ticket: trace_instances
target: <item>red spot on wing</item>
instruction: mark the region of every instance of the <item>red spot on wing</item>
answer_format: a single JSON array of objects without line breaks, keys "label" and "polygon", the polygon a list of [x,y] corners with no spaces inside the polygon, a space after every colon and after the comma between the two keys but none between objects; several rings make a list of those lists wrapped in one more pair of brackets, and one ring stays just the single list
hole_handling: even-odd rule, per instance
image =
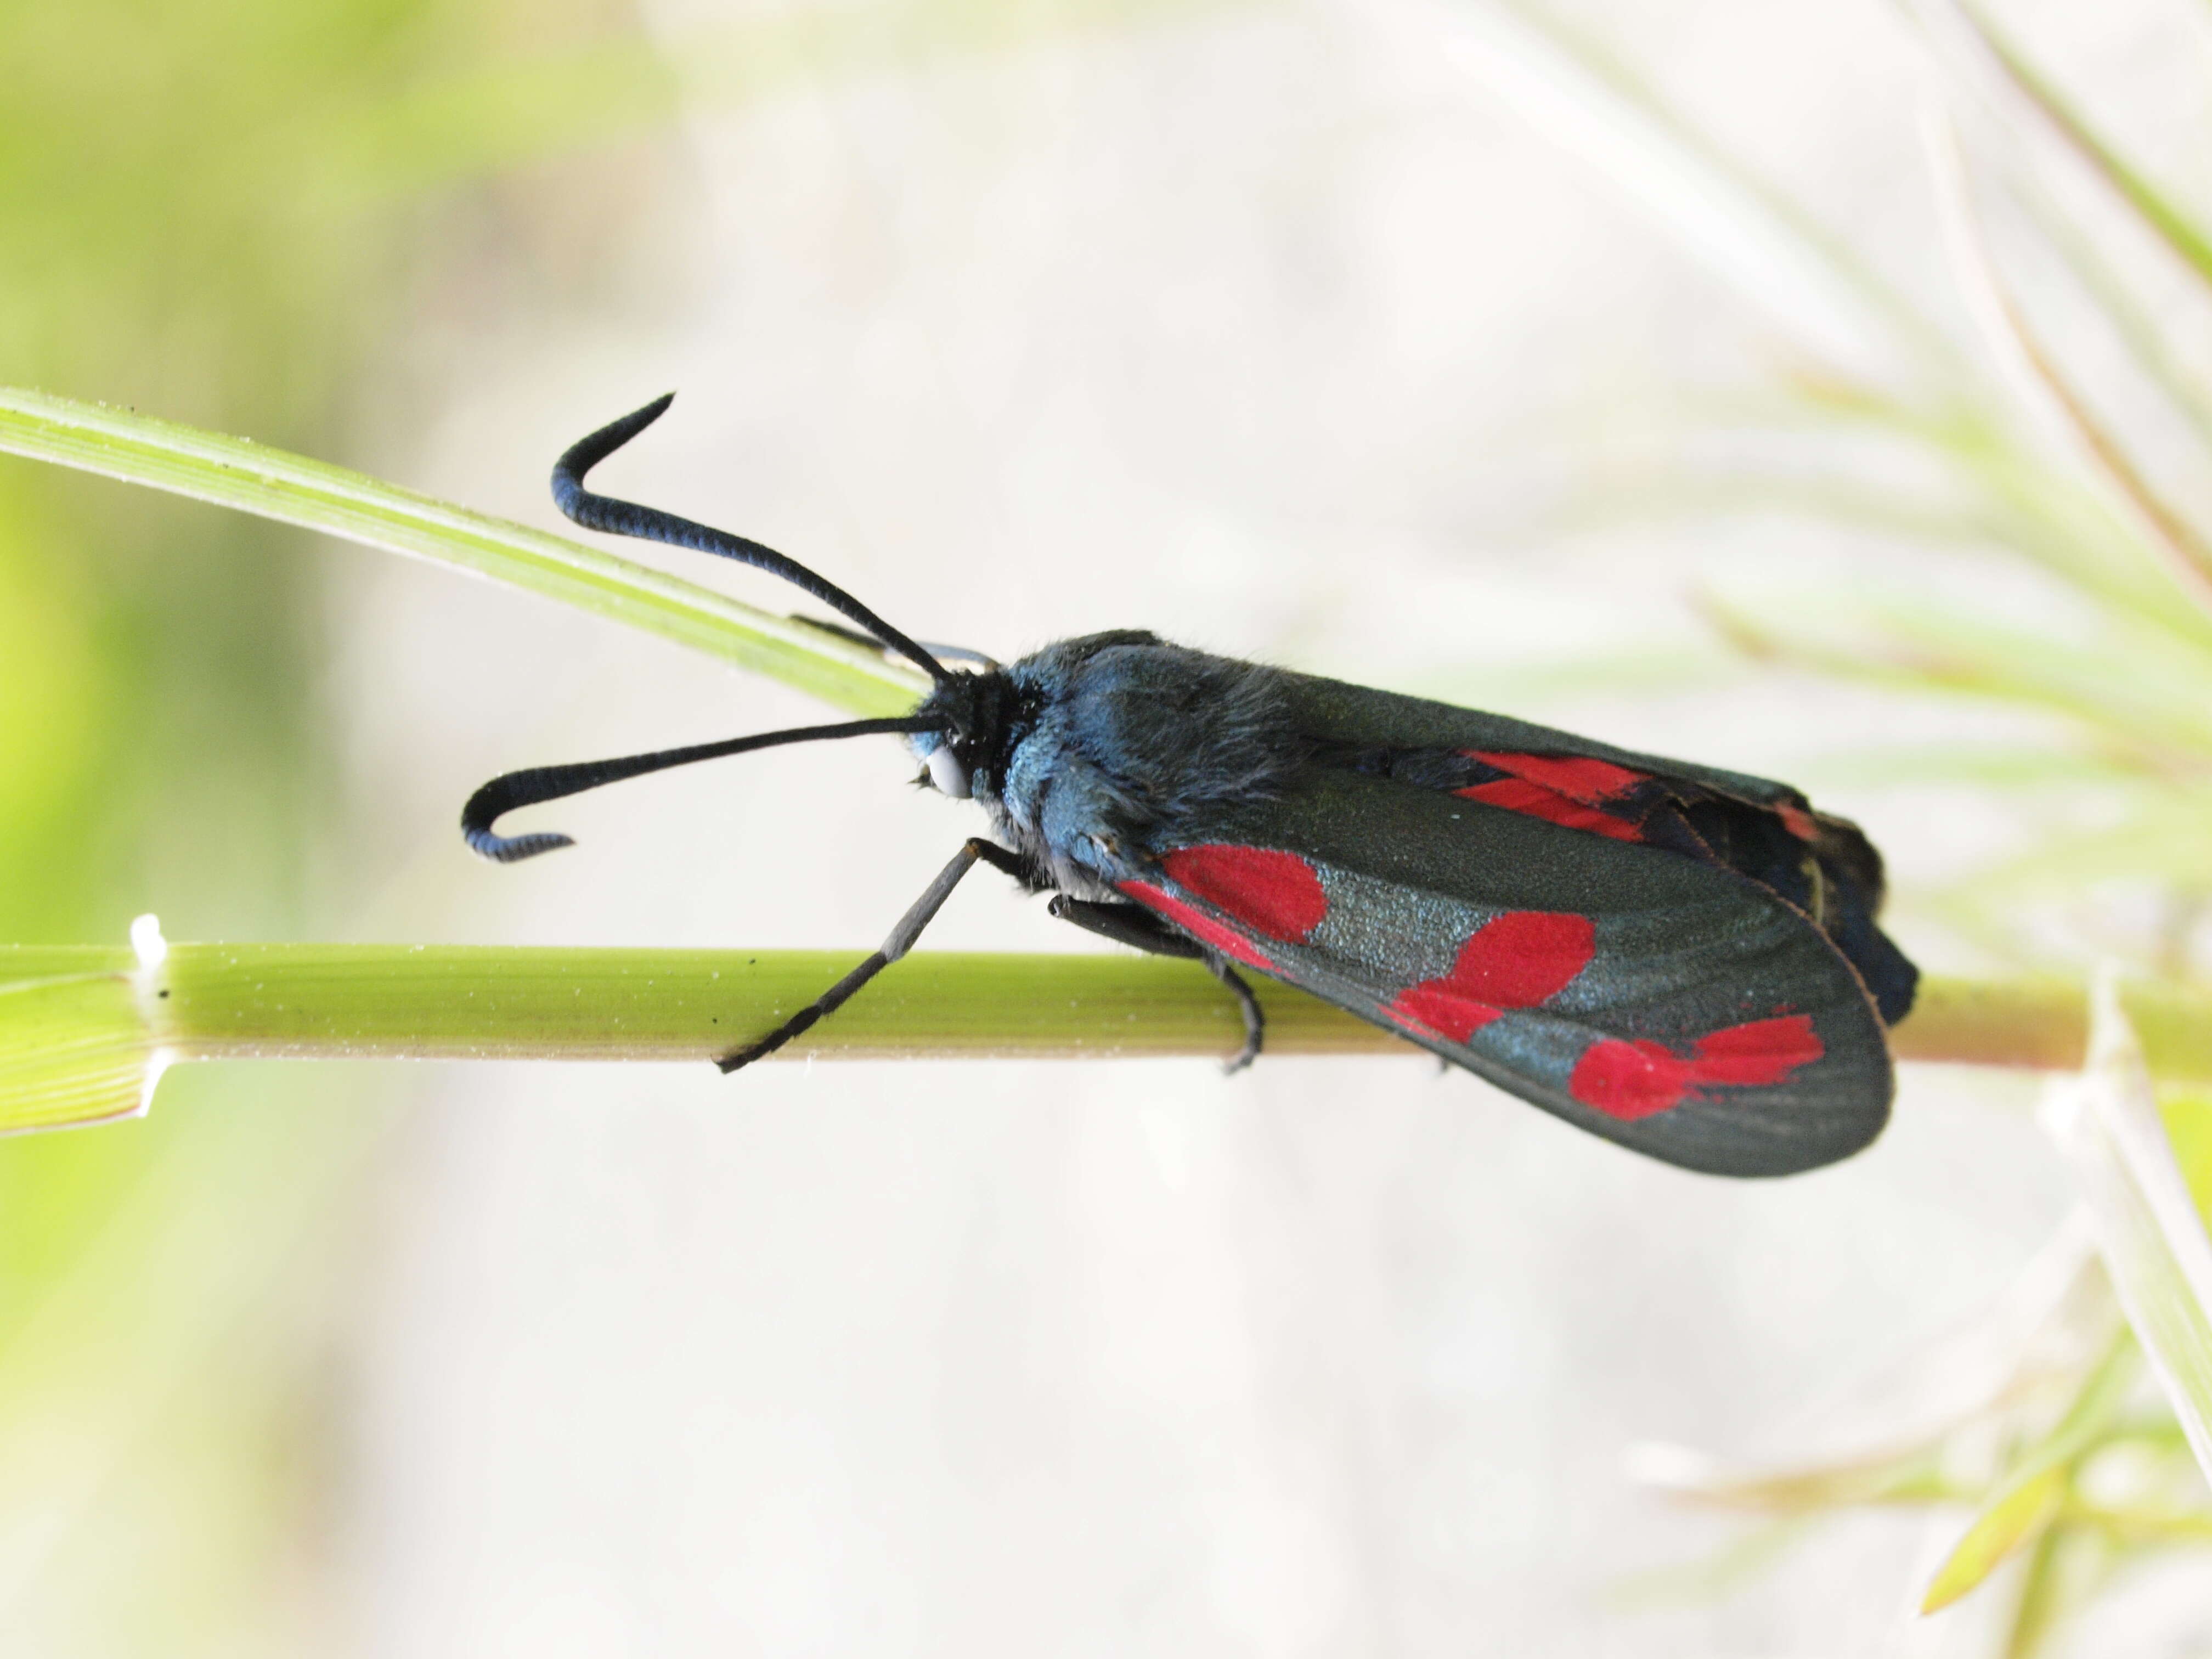
[{"label": "red spot on wing", "polygon": [[1478,929],[1462,945],[1449,973],[1407,988],[1395,999],[1388,1011],[1397,1018],[1458,1043],[1509,1009],[1534,1007],[1565,988],[1590,961],[1595,952],[1595,927],[1589,918],[1571,914],[1520,911],[1504,914]]},{"label": "red spot on wing", "polygon": [[1594,1043],[1579,1060],[1568,1083],[1573,1098],[1620,1120],[1633,1121],[1668,1110],[1711,1087],[1769,1086],[1785,1081],[1796,1071],[1822,1058],[1826,1049],[1808,1016],[1799,1014],[1751,1022],[1720,1030],[1699,1040],[1686,1059],[1654,1042],[1608,1039]]},{"label": "red spot on wing", "polygon": [[1634,1121],[1672,1109],[1686,1097],[1689,1085],[1690,1062],[1678,1058],[1660,1043],[1607,1039],[1592,1044],[1577,1062],[1569,1081],[1569,1091],[1576,1100],[1622,1121]]},{"label": "red spot on wing", "polygon": [[1570,827],[1624,841],[1640,842],[1643,834],[1636,822],[1603,811],[1603,803],[1618,802],[1649,780],[1644,775],[1589,757],[1547,757],[1504,751],[1466,750],[1465,754],[1510,775],[1454,792],[1460,796]]},{"label": "red spot on wing", "polygon": [[1119,889],[1167,918],[1204,943],[1248,965],[1273,973],[1275,965],[1260,951],[1235,932],[1149,883],[1130,879],[1118,884]]},{"label": "red spot on wing", "polygon": [[1462,752],[1496,769],[1589,806],[1626,794],[1648,779],[1644,775],[1589,757],[1549,757],[1513,752],[1468,750]]},{"label": "red spot on wing", "polygon": [[1776,808],[1777,814],[1788,831],[1797,839],[1810,843],[1818,840],[1817,824],[1810,813],[1793,804],[1783,803]]},{"label": "red spot on wing", "polygon": [[1735,1086],[1770,1086],[1785,1081],[1793,1072],[1823,1057],[1826,1047],[1814,1030],[1810,1017],[1800,1014],[1766,1019],[1723,1029],[1698,1041],[1694,1051],[1698,1083]]},{"label": "red spot on wing", "polygon": [[1304,941],[1325,916],[1329,905],[1317,872],[1305,860],[1288,852],[1231,844],[1206,844],[1181,848],[1166,855],[1162,865],[1175,881],[1266,936],[1287,942]]},{"label": "red spot on wing", "polygon": [[1517,777],[1507,778],[1455,791],[1455,794],[1575,829],[1588,830],[1618,840],[1634,842],[1642,839],[1639,826]]}]

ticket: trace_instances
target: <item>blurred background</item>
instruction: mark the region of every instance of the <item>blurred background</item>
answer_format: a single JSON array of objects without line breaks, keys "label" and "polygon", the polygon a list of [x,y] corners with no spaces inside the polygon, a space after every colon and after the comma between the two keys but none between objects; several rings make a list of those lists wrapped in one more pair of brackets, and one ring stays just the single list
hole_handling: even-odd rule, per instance
[{"label": "blurred background", "polygon": [[[88,0],[0,9],[0,379],[243,434],[548,526],[547,465],[577,434],[666,389],[680,401],[607,486],[786,548],[915,635],[1012,653],[1116,625],[1798,781],[1870,830],[1899,879],[1893,930],[1928,967],[1980,973],[2121,957],[2183,981],[2202,974],[2198,679],[2107,623],[2158,593],[2079,576],[2137,530],[2043,452],[2002,392],[1915,452],[1847,380],[2002,388],[1955,276],[1916,114],[1932,74],[1913,22],[1881,0],[1577,0],[1550,36],[1633,78],[1926,321],[1862,330],[1881,303],[1684,228],[1699,198],[1637,189],[1484,0],[536,1]],[[1911,1615],[1966,1511],[1853,1509],[1723,1584],[1704,1566],[1738,1529],[1632,1482],[1631,1449],[1668,1441],[1747,1460],[1795,1453],[1825,1401],[2003,1294],[2071,1206],[2024,1077],[1911,1066],[1891,1131],[1846,1166],[1776,1185],[1730,1185],[1647,1164],[1413,1057],[1272,1062],[1225,1082],[1212,1063],[775,1066],[728,1082],[704,1068],[214,1065],[173,1071],[145,1122],[0,1145],[0,1650],[25,1655],[1300,1654],[1750,1656],[1995,1653],[2018,1635],[2005,1583],[1926,1622]],[[0,459],[0,939],[112,942],[148,909],[172,938],[870,947],[974,824],[884,743],[793,750],[588,797],[563,810],[578,849],[514,870],[477,863],[453,831],[460,800],[495,772],[805,722],[803,698],[526,597],[168,498]],[[2205,179],[2203,8],[2009,6],[2022,39],[2185,191]],[[2202,1554],[2130,1562],[2050,1651],[2212,1652]],[[935,948],[1088,949],[1034,904],[976,881],[935,927]],[[2186,392],[2210,336],[2151,251],[2140,314]],[[793,600],[763,578],[670,565],[775,608]],[[1797,641],[1847,613],[1890,630],[1869,645]]]}]

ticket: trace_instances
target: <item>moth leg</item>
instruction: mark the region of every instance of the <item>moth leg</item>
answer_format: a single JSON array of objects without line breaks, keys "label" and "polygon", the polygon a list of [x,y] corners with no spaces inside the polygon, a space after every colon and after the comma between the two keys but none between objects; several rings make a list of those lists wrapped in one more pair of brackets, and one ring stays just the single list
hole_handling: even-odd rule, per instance
[{"label": "moth leg", "polygon": [[1018,855],[982,838],[970,838],[899,921],[882,945],[817,1000],[767,1035],[715,1062],[724,1073],[732,1073],[775,1051],[842,1006],[886,967],[906,954],[963,878],[979,860],[1019,878],[1024,868]]},{"label": "moth leg", "polygon": [[1240,1050],[1225,1063],[1224,1072],[1231,1075],[1250,1066],[1259,1054],[1264,1041],[1265,1017],[1250,987],[1225,958],[1188,939],[1146,908],[1133,903],[1097,902],[1055,895],[1048,907],[1050,914],[1109,939],[1147,952],[1201,961],[1238,1000],[1246,1036]]},{"label": "moth leg", "polygon": [[1201,960],[1206,954],[1203,947],[1171,927],[1151,910],[1133,902],[1103,902],[1074,899],[1064,894],[1055,894],[1048,906],[1049,915],[1104,938],[1148,953]]},{"label": "moth leg", "polygon": [[1225,958],[1209,951],[1204,954],[1209,969],[1238,999],[1245,1030],[1244,1042],[1239,1051],[1224,1064],[1224,1075],[1232,1075],[1251,1066],[1262,1049],[1265,1030],[1264,1013],[1249,983]]}]

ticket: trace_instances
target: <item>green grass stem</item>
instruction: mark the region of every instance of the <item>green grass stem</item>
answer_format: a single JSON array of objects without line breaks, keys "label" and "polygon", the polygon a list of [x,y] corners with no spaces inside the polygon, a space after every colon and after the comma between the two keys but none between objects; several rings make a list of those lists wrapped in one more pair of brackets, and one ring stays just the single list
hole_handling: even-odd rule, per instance
[{"label": "green grass stem", "polygon": [[713,591],[557,536],[432,499],[346,469],[252,442],[113,408],[0,386],[0,450],[162,489],[455,568],[628,624],[775,678],[858,716],[892,715],[909,711],[926,687],[920,677],[874,652],[797,619],[757,609]]},{"label": "green grass stem", "polygon": [[[260,1057],[698,1060],[719,1054],[808,1004],[858,960],[860,951],[186,943],[172,946],[148,985],[151,1042],[179,1060]],[[892,968],[850,1006],[784,1050],[788,1058],[981,1057],[1092,1058],[1229,1054],[1240,1030],[1234,1003],[1198,964],[1117,955],[920,952]],[[1979,981],[1934,977],[1923,981],[1918,1009],[1894,1031],[1895,1050],[1905,1059],[2061,1071],[2081,1065],[2088,1026],[2082,988],[2062,981]],[[2212,991],[2140,984],[2125,999],[2154,1073],[2167,1081],[2212,1081]],[[1270,1019],[1269,1052],[1278,1054],[1407,1052],[1401,1040],[1291,988],[1257,979]],[[18,986],[130,982],[137,963],[127,947],[0,947],[0,996]],[[112,997],[88,1006],[120,1018],[130,1001]]]}]

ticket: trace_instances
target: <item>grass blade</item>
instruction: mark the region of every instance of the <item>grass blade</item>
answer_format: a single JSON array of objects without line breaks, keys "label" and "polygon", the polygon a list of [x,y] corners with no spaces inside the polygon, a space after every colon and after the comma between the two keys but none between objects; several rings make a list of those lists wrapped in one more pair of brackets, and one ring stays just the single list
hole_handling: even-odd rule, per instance
[{"label": "grass blade", "polygon": [[0,951],[0,1134],[71,1127],[138,1115],[147,1109],[162,1064],[132,973],[137,963],[129,951],[16,949]]},{"label": "grass blade", "polygon": [[2212,241],[2192,217],[2108,143],[1976,7],[1961,0],[1919,0],[1916,8],[1932,37],[1952,48],[1948,55],[1955,67],[1979,66],[1983,81],[1994,78],[2039,117],[2045,128],[2081,159],[2202,282],[2212,286]]},{"label": "grass blade", "polygon": [[1920,1607],[1924,1614],[1951,1605],[1978,1586],[2005,1560],[2037,1540],[2059,1515],[2067,1494],[2072,1464],[2087,1450],[2115,1416],[2134,1378],[2135,1343],[2124,1334],[2088,1376],[2070,1407],[2046,1436],[2027,1449],[1996,1496],[1984,1507],[1932,1577]]},{"label": "grass blade", "polygon": [[920,699],[924,683],[879,654],[799,620],[756,609],[700,586],[546,532],[442,502],[337,466],[253,443],[115,409],[15,388],[0,388],[0,450],[176,493],[456,568],[628,624],[780,680],[859,716],[902,714]]},{"label": "grass blade", "polygon": [[2152,1363],[2200,1466],[2212,1475],[2212,1248],[2160,1121],[2143,1049],[2122,1005],[2116,976],[2106,974],[2094,988],[2090,1058],[2079,1078],[2052,1084],[2045,1106],[2045,1123],[2069,1159],[2123,1307]]},{"label": "grass blade", "polygon": [[[1916,409],[1850,383],[1802,374],[1790,377],[1789,405],[1765,415],[1762,428],[1794,428],[1806,415],[1819,422],[1817,461],[1832,457],[1836,428],[1884,436],[1925,453],[1985,505],[1981,511],[2004,527],[2002,544],[2106,605],[2127,611],[2202,647],[2212,643],[2212,616],[2189,600],[2195,579],[2176,567],[2171,551],[2154,543],[2132,505],[2094,470],[2051,466],[2050,454],[2026,442],[2012,425],[1963,404],[1932,410]],[[2021,368],[2023,386],[2039,404],[2045,394],[2030,371]]]},{"label": "grass blade", "polygon": [[2062,1468],[2046,1468],[2010,1486],[1983,1511],[1932,1577],[1919,1607],[1923,1615],[1942,1610],[1979,1586],[1992,1571],[2021,1549],[2034,1542],[2059,1513],[2067,1479]]},{"label": "grass blade", "polygon": [[[2186,677],[2169,672],[2161,686],[2150,671],[2171,665],[2147,645],[2140,653],[2141,678],[2114,675],[2109,652],[2063,647],[2033,635],[1989,626],[1954,611],[1831,604],[1818,634],[1798,631],[1792,618],[1771,621],[1707,592],[1694,595],[1701,616],[1720,637],[1753,660],[1784,663],[1920,695],[1934,693],[2013,704],[2079,720],[2091,728],[2099,746],[2135,760],[2146,772],[2179,776],[2202,772],[2203,757],[2212,753],[2212,711],[2190,697]],[[1844,623],[1859,623],[1856,636],[1836,637]]]},{"label": "grass blade", "polygon": [[2190,426],[2200,445],[2212,448],[2212,399],[2185,364],[2164,323],[2138,300],[2096,240],[2085,234],[2035,181],[2014,168],[2007,180],[2008,190],[2062,261],[2136,365]]},{"label": "grass blade", "polygon": [[1423,9],[1419,21],[1430,51],[1438,46],[1532,129],[1595,169],[1688,252],[1823,360],[1863,372],[1893,374],[1907,365],[1950,367],[1949,349],[1907,306],[1781,199],[1668,115],[1650,94],[1533,6],[1508,0],[1462,0],[1458,4]]},{"label": "grass blade", "polygon": [[2152,541],[2167,554],[2174,574],[2200,606],[2212,606],[2212,549],[2181,513],[2161,497],[2130,458],[2124,446],[2100,422],[2037,337],[2003,282],[1983,236],[1956,132],[1946,115],[1930,106],[1922,128],[1944,217],[1946,240],[1962,290],[1987,341],[2032,406],[2043,410],[2090,460],[2134,514]]}]

